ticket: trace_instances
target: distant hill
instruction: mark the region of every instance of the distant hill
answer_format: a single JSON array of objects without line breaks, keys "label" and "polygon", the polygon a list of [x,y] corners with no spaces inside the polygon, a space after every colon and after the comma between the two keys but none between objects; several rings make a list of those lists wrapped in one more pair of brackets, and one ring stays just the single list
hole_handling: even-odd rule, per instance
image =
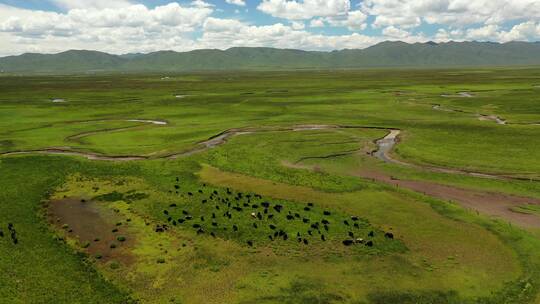
[{"label": "distant hill", "polygon": [[11,56],[0,58],[0,69],[4,72],[35,73],[114,72],[146,71],[163,72],[174,72],[204,70],[268,70],[291,69],[334,68],[399,67],[430,67],[540,65],[540,42],[511,42],[502,44],[489,42],[457,42],[437,43],[431,42],[410,44],[398,41],[394,42],[387,41],[365,49],[350,49],[328,52],[307,51],[287,49],[235,47],[225,50],[204,49],[186,52],[162,51],[146,54],[113,55],[96,51],[72,50],[56,54],[39,54],[29,53],[18,56]]}]

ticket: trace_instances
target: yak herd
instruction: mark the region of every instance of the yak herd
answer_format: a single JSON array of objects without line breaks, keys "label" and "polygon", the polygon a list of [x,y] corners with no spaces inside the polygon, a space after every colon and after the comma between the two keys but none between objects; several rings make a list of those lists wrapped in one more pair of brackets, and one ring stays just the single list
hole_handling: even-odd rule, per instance
[{"label": "yak herd", "polygon": [[[251,247],[255,245],[254,235],[266,234],[269,241],[281,240],[286,241],[293,241],[307,245],[313,240],[328,241],[330,236],[339,237],[335,232],[346,232],[341,239],[341,243],[345,246],[360,245],[370,247],[374,246],[375,231],[371,230],[366,234],[362,231],[369,227],[368,223],[357,216],[343,217],[338,219],[339,215],[334,214],[329,210],[322,210],[315,207],[313,203],[307,203],[304,207],[290,208],[278,203],[271,203],[258,194],[235,192],[228,188],[221,193],[216,190],[209,190],[204,183],[201,188],[196,191],[183,191],[177,176],[174,190],[169,191],[188,198],[192,202],[200,206],[185,205],[188,210],[180,208],[178,204],[172,203],[162,212],[166,219],[167,223],[156,225],[155,232],[165,232],[169,227],[182,225],[193,228],[199,236],[206,234],[216,238],[216,233],[228,234],[244,240],[247,245]],[[388,239],[393,239],[394,235],[389,231],[383,235]],[[294,227],[295,231],[285,231],[290,228]]]}]

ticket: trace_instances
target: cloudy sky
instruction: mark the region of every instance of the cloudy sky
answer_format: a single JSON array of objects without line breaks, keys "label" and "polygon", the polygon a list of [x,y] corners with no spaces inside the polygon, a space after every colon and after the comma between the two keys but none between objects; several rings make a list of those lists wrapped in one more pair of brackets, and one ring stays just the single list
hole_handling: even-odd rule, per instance
[{"label": "cloudy sky", "polygon": [[204,0],[189,0],[183,1],[159,0],[0,0],[0,56],[32,52],[52,53],[72,49],[86,49],[103,51],[116,54],[165,50],[184,51],[203,48],[213,48],[224,49],[235,46],[262,46],[311,50],[328,50],[350,48],[364,48],[384,40],[400,40],[410,42],[470,40],[505,42],[515,40],[540,41],[540,0]]}]

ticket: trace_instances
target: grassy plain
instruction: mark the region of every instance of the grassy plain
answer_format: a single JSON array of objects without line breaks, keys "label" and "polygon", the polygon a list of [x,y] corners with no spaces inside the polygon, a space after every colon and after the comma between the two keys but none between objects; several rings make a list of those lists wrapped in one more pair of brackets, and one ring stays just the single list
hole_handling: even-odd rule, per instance
[{"label": "grassy plain", "polygon": [[[110,155],[142,155],[149,160],[120,162],[87,160],[65,156],[5,156],[0,158],[0,228],[5,234],[0,240],[0,297],[11,303],[121,303],[139,301],[145,303],[536,303],[540,289],[540,233],[461,208],[458,204],[438,200],[423,194],[358,177],[365,170],[381,172],[395,178],[430,182],[467,189],[540,198],[540,142],[540,69],[463,70],[389,70],[213,73],[182,75],[150,75],[4,76],[0,78],[0,153],[53,148]],[[392,157],[422,166],[433,166],[515,176],[520,179],[492,179],[438,172],[383,162],[370,156],[378,140],[392,127],[402,131]],[[231,128],[288,127],[302,125],[333,125],[363,127],[302,130],[276,130],[237,135],[217,147],[173,160],[162,157],[194,148],[200,142]],[[282,212],[269,208],[272,218],[255,219],[264,201],[283,206]],[[538,217],[538,205],[526,204],[509,210]],[[478,115],[493,115],[506,119],[506,125],[479,119]],[[13,244],[6,227],[11,222],[17,231],[18,244]],[[330,221],[329,230],[309,226],[324,219]],[[363,243],[344,247],[342,240],[363,238]],[[353,227],[351,216],[358,216],[359,228]],[[300,214],[298,218],[287,219],[288,212]],[[164,121],[165,125],[132,120]],[[52,103],[53,98],[66,99],[65,103]],[[392,231],[394,239],[383,236]],[[165,232],[155,231],[166,224]]]}]

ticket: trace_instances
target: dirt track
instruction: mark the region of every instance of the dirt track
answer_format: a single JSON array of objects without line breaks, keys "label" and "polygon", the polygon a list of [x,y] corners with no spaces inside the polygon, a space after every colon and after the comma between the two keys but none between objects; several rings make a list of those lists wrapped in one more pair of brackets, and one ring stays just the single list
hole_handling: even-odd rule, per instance
[{"label": "dirt track", "polygon": [[506,221],[524,228],[540,228],[540,217],[533,215],[511,211],[512,207],[528,204],[533,204],[540,205],[540,199],[529,198],[492,192],[486,192],[449,186],[426,181],[421,181],[401,180],[393,178],[380,172],[370,171],[360,171],[355,175],[365,178],[404,188],[430,196],[444,200],[452,201],[457,203],[465,208],[474,210],[480,213]]}]

